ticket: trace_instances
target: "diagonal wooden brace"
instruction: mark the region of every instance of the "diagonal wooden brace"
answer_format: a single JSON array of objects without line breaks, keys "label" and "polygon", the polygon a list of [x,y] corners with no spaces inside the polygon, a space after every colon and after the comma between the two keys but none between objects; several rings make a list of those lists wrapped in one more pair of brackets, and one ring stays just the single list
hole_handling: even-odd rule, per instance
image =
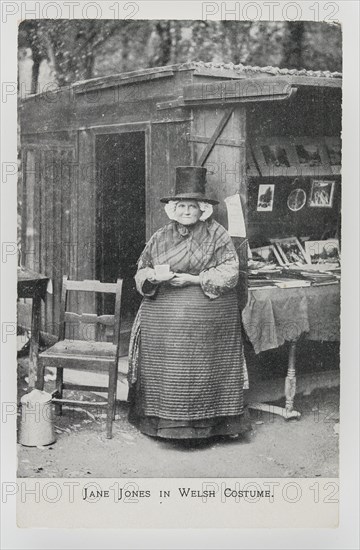
[{"label": "diagonal wooden brace", "polygon": [[225,112],[214,132],[205,147],[198,161],[198,165],[203,166],[211,152],[217,140],[221,134],[232,114],[235,108],[234,106],[225,111]]}]

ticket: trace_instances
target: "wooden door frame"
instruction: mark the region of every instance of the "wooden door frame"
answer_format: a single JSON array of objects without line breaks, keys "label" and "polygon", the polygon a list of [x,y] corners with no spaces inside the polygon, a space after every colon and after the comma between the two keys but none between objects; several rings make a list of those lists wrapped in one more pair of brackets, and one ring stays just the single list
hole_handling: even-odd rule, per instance
[{"label": "wooden door frame", "polygon": [[145,136],[145,219],[145,231],[147,236],[149,233],[149,195],[151,184],[151,126],[150,122],[142,122],[122,123],[110,125],[88,127],[88,130],[90,130],[92,138],[92,157],[94,160],[92,173],[93,181],[96,179],[96,138],[98,135],[115,134],[120,134],[132,132],[144,132]]},{"label": "wooden door frame", "polygon": [[[86,129],[90,133],[91,147],[92,152],[91,156],[93,160],[91,174],[94,182],[96,182],[96,172],[97,168],[96,155],[96,140],[97,136],[113,134],[111,135],[120,135],[125,133],[140,132],[144,132],[145,144],[145,240],[148,233],[149,216],[148,215],[149,208],[148,201],[150,185],[151,169],[150,161],[151,157],[150,140],[150,122],[142,122],[138,123],[123,123],[111,125],[98,126],[90,127]],[[98,207],[95,203],[95,209]],[[95,265],[93,270],[96,270]]]}]

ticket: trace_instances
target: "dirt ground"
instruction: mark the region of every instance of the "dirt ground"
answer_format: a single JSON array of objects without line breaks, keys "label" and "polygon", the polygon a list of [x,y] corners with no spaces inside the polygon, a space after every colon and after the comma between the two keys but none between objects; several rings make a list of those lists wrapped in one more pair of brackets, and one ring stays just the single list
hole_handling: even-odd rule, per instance
[{"label": "dirt ground", "polygon": [[[105,415],[97,408],[64,409],[63,415],[55,417],[56,442],[49,446],[39,447],[26,447],[18,444],[18,476],[46,478],[63,477],[75,478],[111,477],[115,478],[160,477],[305,477],[338,477],[338,468],[339,388],[329,388],[314,391],[309,395],[296,395],[296,409],[302,413],[301,419],[288,421],[281,417],[258,411],[250,410],[253,430],[240,440],[231,440],[224,438],[216,438],[198,443],[174,442],[151,438],[142,434],[127,421],[127,405],[125,399],[119,402],[111,441],[105,438]],[[18,373],[19,399],[27,390],[26,378],[29,359],[20,359]],[[45,389],[52,392],[54,385],[53,376],[48,375]],[[83,400],[94,399],[93,394],[83,396]],[[283,405],[283,401],[275,404]]]}]

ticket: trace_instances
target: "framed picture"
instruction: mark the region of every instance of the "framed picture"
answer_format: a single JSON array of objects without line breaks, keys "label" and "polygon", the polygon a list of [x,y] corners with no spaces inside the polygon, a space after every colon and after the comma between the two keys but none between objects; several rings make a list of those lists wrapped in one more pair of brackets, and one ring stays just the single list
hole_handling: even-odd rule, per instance
[{"label": "framed picture", "polygon": [[294,212],[296,212],[302,209],[305,205],[307,196],[305,191],[301,188],[296,188],[291,191],[288,197],[287,201],[287,205],[290,210]]},{"label": "framed picture", "polygon": [[298,175],[296,152],[292,143],[288,138],[270,137],[272,138],[259,138],[254,142],[253,147],[254,156],[262,176],[289,176]]},{"label": "framed picture", "polygon": [[335,181],[323,180],[313,180],[309,199],[309,207],[331,208],[333,205],[333,200],[335,185]]},{"label": "framed picture", "polygon": [[334,137],[325,137],[325,146],[328,157],[331,170],[333,174],[340,174],[341,170],[341,142],[340,138]]},{"label": "framed picture", "polygon": [[265,246],[251,249],[252,255],[253,260],[263,260],[267,263],[274,263],[279,265],[283,265],[281,256],[273,244]]},{"label": "framed picture", "polygon": [[257,209],[258,212],[271,212],[273,209],[274,194],[275,186],[274,184],[260,184],[258,192]]},{"label": "framed picture", "polygon": [[338,264],[340,263],[339,242],[337,239],[327,239],[329,240],[317,241],[306,241],[304,245],[307,256],[310,258],[312,264],[327,264],[331,263]]},{"label": "framed picture", "polygon": [[296,237],[287,237],[289,238],[277,239],[270,239],[275,246],[281,258],[281,265],[287,265],[295,263],[299,265],[305,265],[310,263],[310,259],[301,245],[299,241]]},{"label": "framed picture", "polygon": [[332,173],[323,138],[303,137],[301,138],[295,138],[294,143],[298,161],[299,173],[303,175],[314,175],[312,176],[330,174]]}]

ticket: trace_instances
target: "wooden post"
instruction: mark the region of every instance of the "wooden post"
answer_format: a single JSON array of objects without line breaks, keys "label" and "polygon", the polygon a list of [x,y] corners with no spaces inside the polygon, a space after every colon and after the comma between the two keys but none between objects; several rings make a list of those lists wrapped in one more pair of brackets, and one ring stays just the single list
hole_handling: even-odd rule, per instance
[{"label": "wooden post", "polygon": [[33,297],[32,311],[31,334],[30,341],[29,364],[29,388],[33,389],[35,386],[37,371],[37,367],[39,347],[40,316],[41,314],[41,297],[38,291],[35,289]]},{"label": "wooden post", "polygon": [[286,404],[285,409],[277,406],[261,403],[249,403],[248,407],[249,409],[260,410],[272,414],[283,416],[283,418],[287,420],[300,418],[301,414],[293,409],[294,398],[296,391],[296,373],[295,369],[296,347],[296,342],[290,342],[290,346],[288,362],[288,369],[285,381],[285,390]]}]

